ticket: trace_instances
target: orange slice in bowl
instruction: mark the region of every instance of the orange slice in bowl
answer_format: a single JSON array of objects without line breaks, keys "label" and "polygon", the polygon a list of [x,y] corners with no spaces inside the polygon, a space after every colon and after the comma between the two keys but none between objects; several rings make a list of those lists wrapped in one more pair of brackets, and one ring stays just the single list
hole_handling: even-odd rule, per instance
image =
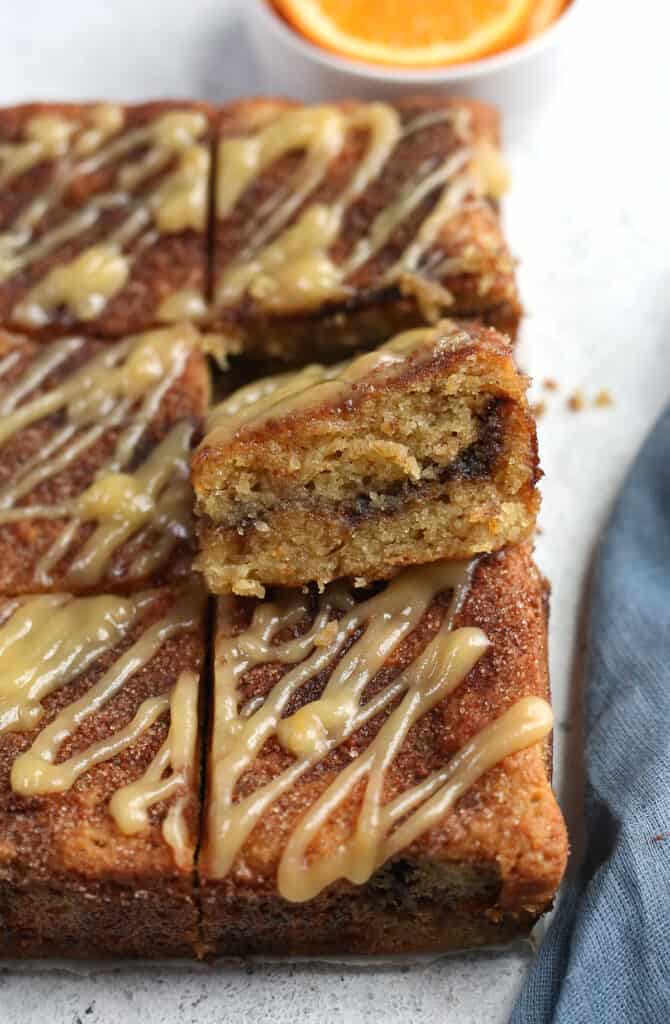
[{"label": "orange slice in bowl", "polygon": [[535,0],[274,0],[275,6],[300,33],[322,47],[348,57],[368,62],[409,67],[425,67],[470,61],[513,45],[525,35]]},{"label": "orange slice in bowl", "polygon": [[526,35],[530,38],[543,32],[557,19],[567,5],[568,0],[536,0],[535,4],[528,23]]}]

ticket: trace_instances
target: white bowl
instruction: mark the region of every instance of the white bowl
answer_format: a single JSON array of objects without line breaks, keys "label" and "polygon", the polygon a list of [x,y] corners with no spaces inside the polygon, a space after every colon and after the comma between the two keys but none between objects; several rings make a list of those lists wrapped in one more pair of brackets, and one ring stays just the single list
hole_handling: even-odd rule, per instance
[{"label": "white bowl", "polygon": [[404,93],[427,94],[438,92],[469,96],[497,104],[508,115],[524,114],[539,104],[556,81],[559,70],[559,44],[575,20],[576,9],[581,6],[580,0],[574,0],[552,26],[532,40],[502,53],[463,65],[422,70],[398,69],[351,60],[332,53],[308,41],[285,23],[267,0],[246,0],[243,7],[252,44],[262,72],[266,91],[305,101],[351,98],[392,98]]}]

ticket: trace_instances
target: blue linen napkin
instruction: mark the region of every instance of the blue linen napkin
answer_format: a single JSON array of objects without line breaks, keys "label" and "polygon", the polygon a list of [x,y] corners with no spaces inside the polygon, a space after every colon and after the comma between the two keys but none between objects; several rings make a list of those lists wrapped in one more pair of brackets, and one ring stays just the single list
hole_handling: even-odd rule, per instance
[{"label": "blue linen napkin", "polygon": [[621,493],[597,557],[591,595],[585,694],[586,773],[585,810],[588,854],[575,882],[568,885],[514,1010],[511,1024],[670,1024],[670,412],[668,408],[646,442]]}]

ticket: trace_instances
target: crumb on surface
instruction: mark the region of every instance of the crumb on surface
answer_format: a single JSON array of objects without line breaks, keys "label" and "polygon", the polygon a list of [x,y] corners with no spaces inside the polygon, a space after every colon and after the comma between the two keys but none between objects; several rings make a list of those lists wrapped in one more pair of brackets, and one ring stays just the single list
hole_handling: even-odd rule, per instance
[{"label": "crumb on surface", "polygon": [[569,409],[574,412],[578,412],[584,410],[585,402],[584,396],[581,390],[577,389],[569,396],[566,402]]},{"label": "crumb on surface", "polygon": [[547,411],[547,406],[545,401],[539,401],[532,404],[531,409],[534,415],[537,419],[541,418]]},{"label": "crumb on surface", "polygon": [[552,378],[545,378],[542,383],[545,390],[554,392],[558,390],[558,384],[556,380]]},{"label": "crumb on surface", "polygon": [[593,401],[593,405],[600,408],[609,407],[615,403],[611,392],[607,389],[601,389],[596,395]]}]

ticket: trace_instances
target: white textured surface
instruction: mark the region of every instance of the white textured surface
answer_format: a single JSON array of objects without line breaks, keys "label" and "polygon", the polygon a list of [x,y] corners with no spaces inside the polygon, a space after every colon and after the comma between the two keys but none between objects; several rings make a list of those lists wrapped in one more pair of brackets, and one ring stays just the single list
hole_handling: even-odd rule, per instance
[{"label": "white textured surface", "polygon": [[[635,7],[598,0],[576,0],[585,8],[551,99],[531,120],[516,125],[507,145],[514,185],[506,206],[507,227],[515,251],[523,257],[519,277],[528,314],[520,350],[521,362],[538,381],[553,376],[561,386],[558,394],[536,392],[550,405],[540,424],[541,450],[546,476],[538,559],[553,583],[552,662],[557,719],[557,785],[574,833],[578,837],[580,758],[578,640],[576,624],[592,550],[630,460],[669,395],[670,363],[668,144],[667,118],[670,78],[665,50],[670,20],[664,0],[639,0]],[[96,1024],[142,1020],[149,1024],[271,1021],[275,1024],[382,1020],[387,1024],[437,1020],[467,1024],[503,1024],[531,954],[516,952],[454,957],[412,968],[349,968],[305,965],[257,967],[253,970],[146,968],[79,975],[38,971],[0,972],[0,1021],[4,1024]],[[176,95],[221,99],[272,87],[253,66],[232,0],[120,0],[107,4],[68,0],[32,0],[24,5],[6,0],[0,7],[0,104],[30,98],[135,98]],[[613,391],[615,407],[572,413],[564,407],[567,394],[579,387],[591,398],[603,386]]]}]

